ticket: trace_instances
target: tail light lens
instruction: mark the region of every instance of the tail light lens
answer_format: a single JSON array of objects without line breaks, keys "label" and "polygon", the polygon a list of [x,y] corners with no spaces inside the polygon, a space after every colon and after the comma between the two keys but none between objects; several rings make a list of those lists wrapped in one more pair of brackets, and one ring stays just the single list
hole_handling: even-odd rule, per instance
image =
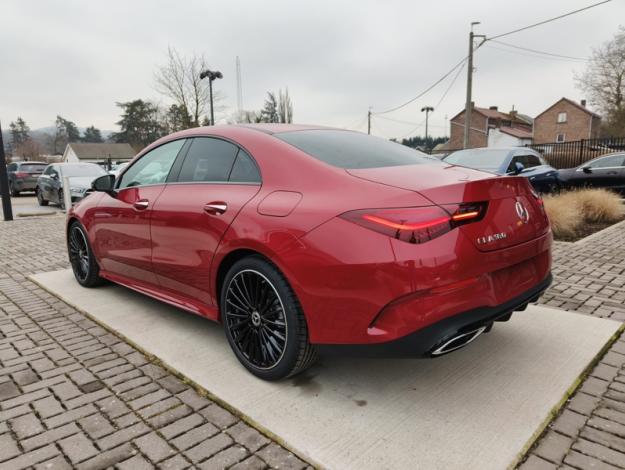
[{"label": "tail light lens", "polygon": [[342,214],[341,218],[383,234],[409,243],[418,244],[427,242],[444,234],[461,225],[478,221],[482,219],[486,210],[486,203],[472,203],[468,204],[461,204],[407,208],[381,209],[369,209],[352,211]]},{"label": "tail light lens", "polygon": [[25,178],[29,176],[29,173],[23,172],[15,172],[14,175],[17,178]]}]

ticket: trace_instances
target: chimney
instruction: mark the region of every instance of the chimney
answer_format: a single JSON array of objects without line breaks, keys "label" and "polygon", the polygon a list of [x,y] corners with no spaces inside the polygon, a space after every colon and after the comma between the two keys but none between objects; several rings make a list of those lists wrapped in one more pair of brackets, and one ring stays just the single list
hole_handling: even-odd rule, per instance
[{"label": "chimney", "polygon": [[519,112],[513,109],[509,112],[509,115],[514,119],[516,119],[518,113]]},{"label": "chimney", "polygon": [[587,100],[583,99],[581,101],[581,106],[586,107],[586,101]]},{"label": "chimney", "polygon": [[489,109],[494,111],[498,111],[498,106],[490,106]]}]

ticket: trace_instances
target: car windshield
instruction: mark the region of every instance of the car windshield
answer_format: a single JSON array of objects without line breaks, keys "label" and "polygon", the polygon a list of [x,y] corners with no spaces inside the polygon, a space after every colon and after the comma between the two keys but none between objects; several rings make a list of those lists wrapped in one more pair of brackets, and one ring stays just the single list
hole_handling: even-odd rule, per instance
[{"label": "car windshield", "polygon": [[360,169],[409,165],[426,163],[439,164],[438,160],[409,147],[376,137],[351,131],[333,130],[305,130],[303,131],[293,131],[274,134],[275,137],[299,149],[317,159],[336,167],[347,169]]},{"label": "car windshield", "polygon": [[505,162],[509,153],[509,150],[493,149],[469,149],[455,152],[444,158],[444,162],[451,164],[463,166],[475,169],[493,172],[499,171]]},{"label": "car windshield", "polygon": [[38,173],[44,172],[43,171],[46,166],[46,164],[23,164],[19,166],[19,171],[25,172]]},{"label": "car windshield", "polygon": [[94,176],[98,176],[107,174],[106,171],[99,166],[95,164],[71,164],[67,165],[63,165],[61,168],[61,172],[63,176],[71,177]]}]

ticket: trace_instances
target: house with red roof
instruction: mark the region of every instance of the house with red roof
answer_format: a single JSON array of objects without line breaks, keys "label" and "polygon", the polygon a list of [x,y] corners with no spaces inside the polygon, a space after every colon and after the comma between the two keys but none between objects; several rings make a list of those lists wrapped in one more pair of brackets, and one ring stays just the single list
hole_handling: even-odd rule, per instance
[{"label": "house with red roof", "polygon": [[534,120],[534,143],[539,144],[544,143],[577,141],[579,140],[597,138],[599,133],[599,129],[601,122],[601,117],[587,108],[585,99],[578,103],[567,98],[563,97],[537,116]]}]

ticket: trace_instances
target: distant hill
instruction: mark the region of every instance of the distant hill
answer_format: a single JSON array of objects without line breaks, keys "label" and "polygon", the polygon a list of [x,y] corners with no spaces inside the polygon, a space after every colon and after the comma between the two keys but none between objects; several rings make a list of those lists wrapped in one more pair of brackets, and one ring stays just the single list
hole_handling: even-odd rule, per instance
[{"label": "distant hill", "polygon": [[[56,130],[55,126],[44,127],[35,129],[31,129],[29,133],[30,137],[36,142],[40,144],[44,152],[48,153],[52,153],[53,151],[51,144],[53,138]],[[2,134],[4,143],[6,148],[10,144],[11,140],[10,132],[3,128]],[[101,130],[101,135],[105,141],[116,131],[106,130]],[[79,130],[82,136],[86,128],[82,127],[78,127]]]}]

